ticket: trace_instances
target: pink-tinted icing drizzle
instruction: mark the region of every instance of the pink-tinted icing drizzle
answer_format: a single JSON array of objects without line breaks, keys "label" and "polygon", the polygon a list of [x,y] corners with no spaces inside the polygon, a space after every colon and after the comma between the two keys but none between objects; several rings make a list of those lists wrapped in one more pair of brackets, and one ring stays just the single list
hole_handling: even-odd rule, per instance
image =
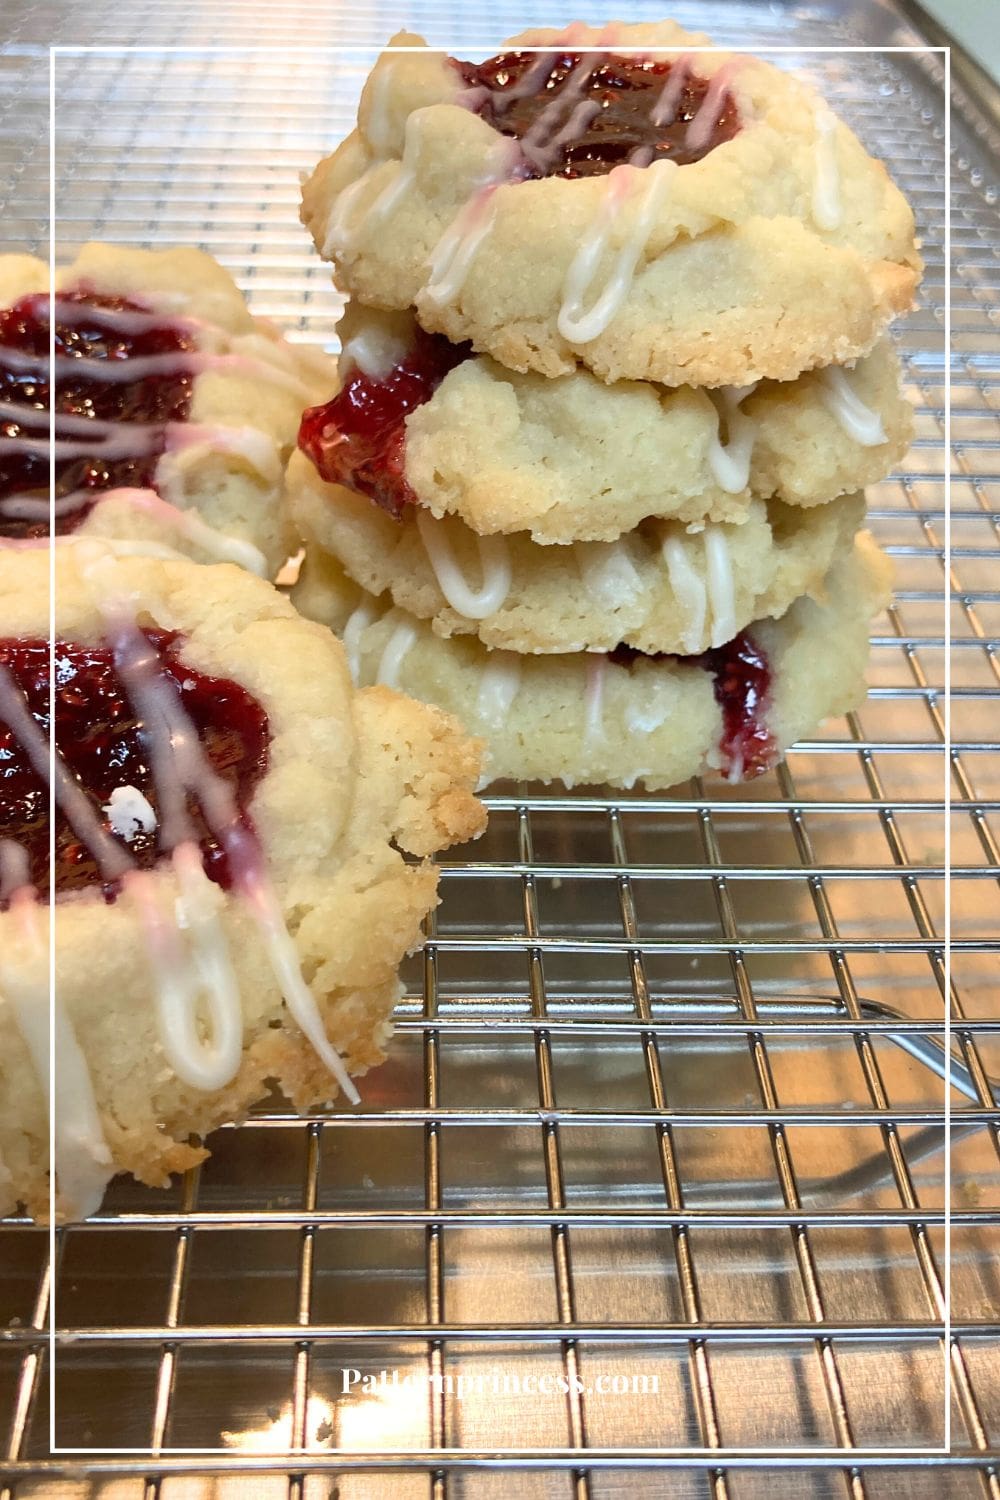
[{"label": "pink-tinted icing drizzle", "polygon": [[[85,370],[81,371],[81,362],[75,357],[56,354],[52,365],[57,381],[84,374],[87,379],[114,385],[180,375],[195,375],[207,370],[229,370],[263,376],[297,393],[308,388],[294,376],[271,363],[246,354],[234,353],[219,353],[203,350],[180,351],[137,356],[127,360],[113,361],[87,361]],[[19,350],[6,349],[3,358],[15,374],[29,374],[38,369],[37,357]]]},{"label": "pink-tinted icing drizzle", "polygon": [[[600,108],[600,102],[582,99],[582,95],[594,72],[604,60],[603,52],[581,53],[561,90],[550,99],[520,142],[523,154],[543,176],[555,161],[559,147],[566,141],[574,139]],[[565,128],[571,119],[572,125],[570,129]]]},{"label": "pink-tinted icing drizzle", "polygon": [[[120,883],[139,915],[156,988],[164,1046],[179,1075],[196,1088],[222,1088],[238,1069],[242,1046],[242,1007],[216,905],[221,899],[205,877],[187,795],[192,793],[225,859],[230,882],[247,904],[262,933],[265,949],[289,1009],[352,1103],[359,1095],[326,1035],[315,1001],[302,977],[295,948],[270,881],[261,843],[244,817],[231,786],[212,766],[174,679],[164,671],[158,648],[119,600],[105,604],[105,616],[117,672],[144,727],[157,791],[160,848],[169,851],[180,890],[179,907],[162,910],[157,886],[137,865],[128,849],[109,835],[86,793],[58,752],[50,759],[48,744],[11,672],[0,663],[0,718],[23,749],[43,786],[52,775],[56,806],[88,850],[106,884]],[[204,1042],[195,1029],[194,1016],[199,997],[205,995],[213,1030]],[[105,559],[102,555],[93,566],[95,584]],[[182,943],[179,924],[182,918],[188,938]]]},{"label": "pink-tinted icing drizzle", "polygon": [[[527,177],[559,175],[569,178],[605,173],[626,162],[640,168],[668,158],[681,166],[695,161],[739,132],[740,120],[729,86],[738,59],[723,65],[711,81],[698,76],[689,53],[673,58],[635,55],[619,56],[608,50],[582,51],[570,31],[539,56],[523,51],[505,52],[481,64],[454,63],[468,87],[457,98],[499,132],[519,142]],[[609,29],[598,40],[599,49],[614,48],[614,32]]]},{"label": "pink-tinted icing drizzle", "polygon": [[722,65],[713,76],[700,106],[688,125],[686,135],[686,146],[690,151],[700,153],[707,148],[727,105],[733,79],[745,60],[737,56]]},{"label": "pink-tinted icing drizzle", "polygon": [[[186,315],[176,315],[160,310],[147,309],[137,305],[117,306],[104,305],[94,300],[88,289],[79,288],[89,299],[86,304],[88,317],[94,322],[116,332],[132,337],[159,330],[168,325],[175,330],[196,335],[213,329],[213,325],[202,319]],[[56,319],[72,317],[80,311],[80,297],[57,293],[53,300]]]},{"label": "pink-tinted icing drizzle", "polygon": [[56,804],[77,836],[88,848],[104,881],[109,884],[117,883],[135,864],[128,851],[108,833],[80,783],[70,770],[57,748],[51,752],[48,739],[30,711],[24,696],[9,669],[0,662],[0,723],[5,724],[23,749],[40,781],[45,785],[53,784]]},{"label": "pink-tinted icing drizzle", "polygon": [[[164,425],[185,420],[190,410],[192,378],[183,363],[195,349],[188,331],[166,315],[80,287],[57,295],[55,324],[51,327],[48,295],[31,293],[0,312],[0,501],[31,496],[46,499],[49,491],[49,407],[54,409],[56,499],[77,491],[97,493],[120,484],[150,483],[161,450]],[[41,520],[19,521],[15,509],[0,508],[0,532],[7,538],[22,538],[47,532],[47,515]],[[84,517],[87,507],[73,506],[56,519],[58,532],[70,529]],[[120,421],[136,428],[138,435],[124,444]],[[50,336],[55,345],[55,361],[50,361]],[[123,318],[130,324],[130,332],[118,325]]]},{"label": "pink-tinted icing drizzle", "polygon": [[[219,919],[220,898],[205,876],[199,846],[191,839],[177,845],[170,858],[179,893],[165,907],[158,884],[148,872],[135,871],[126,878],[123,889],[139,913],[159,1006],[161,1042],[175,1073],[188,1085],[208,1092],[226,1086],[239,1070],[243,1043],[243,1018],[241,998],[225,932]],[[196,1026],[202,998],[207,1011],[208,1033],[202,1038]]]},{"label": "pink-tinted icing drizzle", "polygon": [[119,673],[148,727],[161,798],[161,838],[169,846],[183,844],[191,835],[184,794],[188,790],[196,796],[209,827],[224,852],[234,888],[245,899],[261,929],[270,963],[292,1014],[349,1099],[358,1103],[359,1096],[340,1058],[330,1044],[313,997],[301,975],[297,954],[269,877],[263,849],[254,831],[246,826],[228,783],[216,774],[203,751],[195,728],[186,714],[174,685],[159,672],[147,640],[128,613],[118,609],[107,614],[110,637]]},{"label": "pink-tinted icing drizzle", "polygon": [[0,838],[0,905],[4,905],[13,900],[18,893],[26,890],[33,895],[30,875],[30,861],[25,849],[14,840],[7,838]]},{"label": "pink-tinted icing drizzle", "polygon": [[[52,503],[41,497],[31,494],[12,494],[0,501],[0,516],[13,520],[22,520],[42,523],[47,520],[50,513],[57,519],[67,516],[92,505],[101,496],[85,490],[75,490],[59,497]],[[48,536],[30,539],[48,545]],[[4,539],[5,545],[10,545],[9,539]]]},{"label": "pink-tinted icing drizzle", "polygon": [[666,126],[674,122],[686,82],[692,71],[693,60],[690,54],[683,54],[674,61],[663,87],[650,113],[650,120],[654,126]]},{"label": "pink-tinted icing drizzle", "polygon": [[[55,1035],[55,1065],[54,1158],[61,1210],[70,1218],[85,1218],[97,1211],[114,1166],[97,1107],[88,1065],[57,988],[52,990],[42,977],[47,967],[36,892],[30,881],[30,862],[26,851],[13,840],[0,839],[0,903],[6,904],[17,936],[0,954],[0,987],[12,1010],[47,1105],[50,1097],[50,1003]],[[18,944],[27,960],[27,967],[14,955]]]},{"label": "pink-tinted icing drizzle", "polygon": [[195,346],[194,335],[205,331],[210,346],[229,339],[227,332],[197,319],[173,316],[81,287],[55,296],[55,358],[49,359],[49,298],[35,293],[0,311],[0,533],[6,540],[31,538],[48,530],[49,510],[35,511],[23,503],[32,498],[47,503],[49,483],[49,404],[55,409],[55,439],[50,452],[56,466],[56,501],[73,494],[73,503],[55,508],[56,531],[62,533],[78,526],[100,493],[115,488],[158,486],[158,471],[163,454],[201,443],[213,449],[239,452],[273,483],[279,466],[273,442],[264,454],[264,435],[250,429],[201,428],[184,437],[196,376],[217,371],[248,375],[285,388],[304,403],[310,392],[293,371],[284,367],[275,346],[263,336],[247,336],[225,351]]}]

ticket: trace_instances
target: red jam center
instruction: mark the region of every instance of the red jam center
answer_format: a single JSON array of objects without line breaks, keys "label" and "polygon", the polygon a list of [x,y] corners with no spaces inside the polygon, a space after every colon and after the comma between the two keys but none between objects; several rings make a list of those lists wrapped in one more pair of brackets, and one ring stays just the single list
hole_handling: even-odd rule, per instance
[{"label": "red jam center", "polygon": [[[130,380],[102,380],[86,373],[92,361],[117,361],[191,351],[195,346],[191,336],[175,324],[151,322],[148,311],[131,301],[80,290],[58,293],[54,354],[76,362],[71,374],[57,373],[54,392],[57,441],[73,445],[73,452],[56,460],[56,498],[83,491],[95,494],[115,487],[149,487],[164,444],[163,423],[184,421],[189,416],[193,375],[182,371],[153,374]],[[25,297],[0,314],[0,438],[21,440],[0,450],[0,538],[34,538],[48,535],[49,457],[49,295],[44,293]],[[96,431],[96,424],[104,422],[151,425],[142,453],[102,456],[101,449],[122,435]],[[86,503],[56,516],[56,533],[64,535],[77,527],[91,508]],[[14,496],[47,502],[44,513],[18,516]],[[140,314],[138,331],[113,317],[115,313]],[[80,421],[59,421],[64,417],[95,423],[94,438],[80,430]]]},{"label": "red jam center", "polygon": [[[57,642],[55,649],[56,744],[59,755],[85,791],[107,830],[114,833],[104,809],[116,788],[135,787],[158,812],[158,794],[150,763],[147,736],[118,677],[110,648]],[[252,826],[245,809],[267,767],[270,738],[267,715],[261,705],[236,682],[203,676],[174,655],[182,640],[177,634],[148,631],[146,636],[157,648],[164,672],[180,689],[181,701],[216,772],[232,784],[248,831]],[[49,890],[48,788],[32,768],[24,749],[0,721],[0,837],[16,841],[29,855],[32,881],[44,900]],[[49,734],[49,645],[44,640],[0,640],[0,660],[13,675],[43,733]],[[103,884],[93,857],[58,810],[55,834],[55,882],[57,894]],[[232,883],[225,854],[208,830],[196,801],[189,797],[189,811],[200,842],[206,874],[225,889]],[[150,869],[161,855],[156,831],[139,831],[129,840],[119,839],[141,869]],[[114,889],[105,887],[105,896],[114,899]]]},{"label": "red jam center", "polygon": [[333,400],[304,411],[298,437],[299,448],[308,456],[323,479],[363,493],[396,519],[407,506],[418,502],[404,475],[406,416],[429,399],[449,371],[469,356],[469,344],[451,344],[444,336],[429,334],[417,327],[414,342],[405,359],[379,380],[355,368]]},{"label": "red jam center", "polygon": [[[685,166],[700,159],[739,132],[740,119],[731,93],[724,90],[704,138],[688,141],[689,127],[703,105],[710,84],[693,74],[683,60],[608,56],[567,51],[542,54],[515,51],[495,56],[483,64],[455,63],[464,81],[471,91],[470,105],[493,129],[527,144],[524,176],[573,178],[604,174],[633,157],[640,166],[664,158]],[[675,79],[676,94],[663,95],[676,68],[684,68],[683,80]]]},{"label": "red jam center", "polygon": [[[764,718],[770,701],[771,671],[767,656],[746,632],[741,632],[731,642],[693,657],[673,658],[701,666],[713,674],[715,698],[722,711],[723,731],[719,743],[723,773],[735,780],[750,779],[768,770],[777,758],[777,748]],[[630,667],[638,658],[663,659],[668,653],[643,653],[623,643],[608,654],[615,665]]]}]

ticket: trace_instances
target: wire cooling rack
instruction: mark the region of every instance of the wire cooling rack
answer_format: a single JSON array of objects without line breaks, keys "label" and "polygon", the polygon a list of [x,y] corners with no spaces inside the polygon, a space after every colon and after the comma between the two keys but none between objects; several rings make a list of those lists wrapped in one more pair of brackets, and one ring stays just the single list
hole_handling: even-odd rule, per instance
[{"label": "wire cooling rack", "polygon": [[[360,1111],[300,1120],[276,1101],[241,1129],[219,1132],[210,1162],[165,1193],[116,1184],[98,1219],[60,1235],[57,1266],[57,1443],[90,1454],[50,1456],[46,1324],[50,1283],[45,1237],[18,1221],[0,1227],[0,1496],[338,1497],[342,1500],[659,1497],[767,1500],[1000,1500],[997,1034],[997,688],[1000,351],[993,121],[954,121],[953,568],[944,578],[943,117],[940,57],[801,54],[788,61],[813,74],[915,203],[929,263],[921,310],[898,333],[919,431],[905,471],[871,491],[872,528],[898,562],[897,604],[876,624],[870,700],[746,788],[696,781],[669,796],[568,795],[520,786],[495,789],[488,835],[443,864],[441,905],[424,953],[411,961],[391,1059],[366,1082]],[[150,244],[199,242],[234,270],[257,312],[283,320],[299,338],[328,342],[337,300],[297,221],[297,175],[347,129],[371,53],[316,50],[381,42],[400,22],[388,7],[191,0],[27,6],[8,0],[0,98],[0,230],[9,248],[43,248],[47,237],[47,49],[50,43],[132,45],[143,52],[60,56],[56,71],[58,245],[65,256],[86,236]],[[922,39],[888,3],[811,0],[799,5],[681,1],[672,12],[731,46],[918,45]],[[526,24],[603,16],[596,4],[497,1],[487,16],[416,0],[406,21],[457,52],[498,40]],[[948,774],[953,798],[952,1345],[944,1351],[944,797]],[[946,765],[942,693],[946,583],[954,638],[951,761]],[[944,1443],[944,1357],[952,1371],[952,1454],[920,1453]],[[264,48],[253,55],[207,55],[218,44]]]}]

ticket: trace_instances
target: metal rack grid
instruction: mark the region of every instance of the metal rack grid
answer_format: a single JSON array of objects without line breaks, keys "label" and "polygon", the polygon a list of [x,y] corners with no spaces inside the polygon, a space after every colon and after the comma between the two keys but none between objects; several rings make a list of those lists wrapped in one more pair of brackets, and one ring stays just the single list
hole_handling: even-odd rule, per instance
[{"label": "metal rack grid", "polygon": [[[58,1253],[58,1438],[65,1446],[133,1446],[153,1455],[49,1458],[44,1328],[50,1284],[44,1237],[15,1221],[0,1229],[0,1495],[329,1497],[654,1497],[1000,1500],[997,1037],[997,695],[1000,343],[996,323],[998,228],[988,120],[955,121],[953,174],[953,755],[944,765],[942,103],[934,59],[794,56],[893,171],[919,213],[929,265],[922,308],[899,333],[919,431],[905,471],[871,492],[873,530],[899,561],[898,602],[876,626],[870,701],[748,787],[696,782],[667,797],[497,788],[487,837],[443,864],[441,905],[424,953],[411,961],[391,1059],[368,1080],[360,1112],[301,1120],[274,1102],[238,1131],[220,1131],[208,1164],[164,1194],[116,1184],[99,1219],[61,1235]],[[93,0],[84,19],[69,6],[7,5],[0,103],[0,192],[9,247],[45,245],[48,43],[274,46],[273,55],[211,61],[205,54],[64,57],[57,78],[59,246],[91,236],[145,243],[200,242],[236,272],[256,310],[326,342],[337,302],[296,221],[296,175],[347,128],[370,54],[285,56],[280,48],[379,42],[398,22],[382,8],[183,0],[171,8]],[[672,13],[738,46],[920,44],[890,4],[681,1]],[[947,772],[953,795],[953,1454],[885,1453],[941,1444],[943,1407],[943,810]],[[432,1390],[344,1393],[341,1368],[472,1376],[498,1365],[510,1374],[658,1376],[658,1393],[469,1397]],[[602,16],[599,5],[500,0],[487,20],[421,0],[406,21],[456,51],[541,21]],[[221,1445],[218,1458],[168,1451]]]}]

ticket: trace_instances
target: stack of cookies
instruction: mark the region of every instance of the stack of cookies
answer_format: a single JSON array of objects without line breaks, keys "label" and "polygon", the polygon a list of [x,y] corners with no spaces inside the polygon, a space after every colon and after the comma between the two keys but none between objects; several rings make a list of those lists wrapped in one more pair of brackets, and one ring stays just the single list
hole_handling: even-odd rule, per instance
[{"label": "stack of cookies", "polygon": [[864,532],[864,486],[885,476],[908,448],[911,424],[886,326],[911,304],[920,269],[911,211],[886,174],[806,84],[760,61],[704,50],[708,42],[668,24],[529,33],[483,64],[460,63],[403,34],[381,58],[364,88],[356,130],[304,185],[303,218],[350,299],[341,328],[340,391],[305,414],[286,492],[307,554],[296,603],[341,634],[358,681],[387,683],[449,709],[488,741],[491,776],[662,787],[714,766],[735,781],[769,767],[788,745],[863,697],[870,619],[887,597],[887,566]]}]

